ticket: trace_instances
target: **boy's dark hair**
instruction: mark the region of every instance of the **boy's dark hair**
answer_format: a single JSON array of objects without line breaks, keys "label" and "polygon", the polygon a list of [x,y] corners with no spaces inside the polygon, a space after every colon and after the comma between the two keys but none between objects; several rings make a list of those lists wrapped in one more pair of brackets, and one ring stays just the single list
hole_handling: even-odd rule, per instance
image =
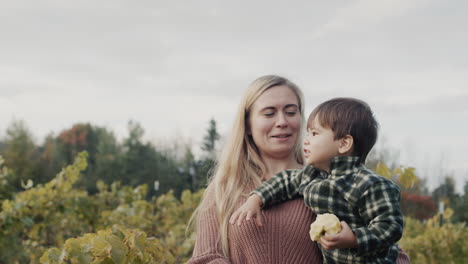
[{"label": "boy's dark hair", "polygon": [[317,106],[310,115],[307,124],[308,128],[311,126],[316,117],[321,126],[332,129],[334,136],[334,140],[340,139],[347,135],[351,135],[353,138],[353,146],[354,150],[353,155],[359,156],[361,163],[365,163],[366,157],[376,142],[377,138],[378,123],[374,117],[374,115],[368,104],[361,100],[353,98],[334,98],[323,103]]}]

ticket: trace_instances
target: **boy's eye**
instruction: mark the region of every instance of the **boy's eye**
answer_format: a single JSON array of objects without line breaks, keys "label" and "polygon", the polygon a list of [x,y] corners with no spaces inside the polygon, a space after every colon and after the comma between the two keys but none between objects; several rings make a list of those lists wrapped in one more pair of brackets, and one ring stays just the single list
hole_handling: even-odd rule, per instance
[{"label": "boy's eye", "polygon": [[311,135],[314,136],[318,135],[318,133],[316,132],[311,132]]}]

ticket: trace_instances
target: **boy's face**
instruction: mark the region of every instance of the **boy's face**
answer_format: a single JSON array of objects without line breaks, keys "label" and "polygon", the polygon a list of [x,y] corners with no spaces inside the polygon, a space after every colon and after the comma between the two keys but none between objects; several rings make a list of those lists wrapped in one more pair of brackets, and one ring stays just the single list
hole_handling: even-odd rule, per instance
[{"label": "boy's face", "polygon": [[304,143],[304,147],[305,161],[307,165],[312,165],[323,170],[329,171],[330,160],[334,157],[339,155],[339,140],[334,140],[334,133],[330,128],[326,128],[322,126],[318,121],[316,117],[312,124],[308,129],[308,133],[305,139]]}]

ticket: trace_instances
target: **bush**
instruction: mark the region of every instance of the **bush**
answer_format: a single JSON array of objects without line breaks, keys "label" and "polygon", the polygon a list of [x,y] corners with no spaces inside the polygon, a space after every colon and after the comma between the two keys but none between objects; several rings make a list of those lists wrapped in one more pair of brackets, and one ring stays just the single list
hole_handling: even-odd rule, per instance
[{"label": "bush", "polygon": [[444,223],[441,227],[439,223],[440,219],[440,215],[436,215],[425,223],[411,218],[405,218],[406,225],[404,231],[403,237],[398,244],[409,254],[412,263],[416,264],[421,263],[465,263],[468,256],[468,230],[464,224],[454,224],[449,221],[453,213],[452,209],[447,209],[444,214]]},{"label": "bush", "polygon": [[[0,264],[23,263],[185,263],[193,251],[195,233],[186,233],[186,226],[189,218],[200,201],[203,190],[193,193],[187,190],[182,193],[179,200],[172,191],[145,201],[148,190],[146,184],[136,187],[122,186],[117,181],[108,186],[102,182],[97,183],[98,192],[90,196],[85,190],[76,188],[76,182],[82,177],[81,173],[86,167],[86,153],[80,153],[75,159],[74,163],[64,169],[52,180],[44,185],[39,185],[15,194],[12,199],[3,200],[0,215]],[[412,263],[462,263],[468,257],[468,230],[464,224],[454,224],[450,222],[453,211],[447,210],[444,214],[444,225],[440,226],[438,215],[425,222],[406,217],[403,237],[400,242],[401,247],[410,255]]]},{"label": "bush", "polygon": [[[44,255],[42,263],[71,263],[87,263],[85,262],[73,262],[80,259],[89,260],[89,256],[98,261],[108,263],[99,247],[106,243],[117,243],[119,248],[124,248],[116,241],[116,235],[130,252],[134,252],[137,257],[124,260],[140,263],[159,263],[163,260],[169,263],[182,263],[189,258],[194,244],[193,233],[186,237],[185,228],[191,214],[199,202],[202,192],[192,193],[186,190],[182,194],[180,200],[175,197],[172,192],[145,201],[148,186],[144,185],[133,188],[114,183],[109,186],[101,182],[96,183],[100,192],[90,196],[85,190],[78,189],[74,186],[81,176],[80,172],[86,168],[86,153],[80,153],[72,164],[61,171],[55,178],[45,185],[39,185],[15,195],[13,199],[3,201],[0,213],[0,263],[39,263],[39,258]],[[128,242],[136,235],[145,246],[135,251]],[[111,255],[111,260],[120,261],[117,257]],[[83,252],[82,256],[76,252]],[[71,257],[66,261],[66,256]]]}]

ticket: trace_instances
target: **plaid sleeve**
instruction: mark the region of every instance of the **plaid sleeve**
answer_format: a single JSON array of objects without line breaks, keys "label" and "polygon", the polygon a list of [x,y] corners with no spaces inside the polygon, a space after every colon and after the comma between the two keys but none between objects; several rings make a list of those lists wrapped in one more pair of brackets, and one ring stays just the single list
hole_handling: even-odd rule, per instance
[{"label": "plaid sleeve", "polygon": [[302,195],[302,191],[307,184],[313,179],[314,175],[319,175],[318,170],[311,166],[308,166],[301,170],[288,170],[282,171],[273,176],[272,178],[265,182],[258,188],[250,194],[256,193],[261,198],[263,203],[263,207],[271,206],[280,202],[292,199]]},{"label": "plaid sleeve", "polygon": [[360,214],[363,219],[369,225],[366,227],[358,228],[354,230],[358,243],[357,255],[371,255],[385,249],[387,249],[395,243],[401,238],[403,229],[403,217],[399,206],[400,192],[398,187],[394,183],[382,181],[372,184],[361,198],[362,203],[360,210]]}]

